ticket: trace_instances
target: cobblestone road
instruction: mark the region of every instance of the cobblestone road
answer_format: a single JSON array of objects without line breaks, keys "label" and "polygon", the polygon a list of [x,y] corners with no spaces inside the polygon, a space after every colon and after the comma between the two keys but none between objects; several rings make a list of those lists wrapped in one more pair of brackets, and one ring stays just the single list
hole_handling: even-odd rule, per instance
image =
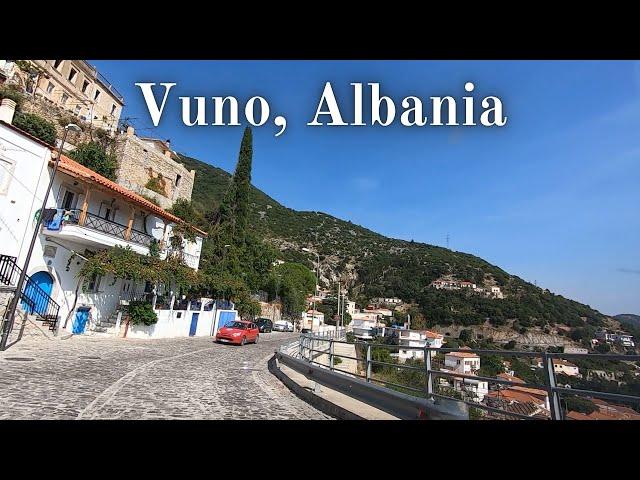
[{"label": "cobblestone road", "polygon": [[325,415],[296,397],[267,370],[267,361],[279,345],[294,340],[294,334],[274,332],[261,335],[259,344],[241,347],[214,344],[210,337],[151,340],[137,340],[88,337],[74,337],[68,340],[26,339],[0,354],[0,419],[329,419]]}]

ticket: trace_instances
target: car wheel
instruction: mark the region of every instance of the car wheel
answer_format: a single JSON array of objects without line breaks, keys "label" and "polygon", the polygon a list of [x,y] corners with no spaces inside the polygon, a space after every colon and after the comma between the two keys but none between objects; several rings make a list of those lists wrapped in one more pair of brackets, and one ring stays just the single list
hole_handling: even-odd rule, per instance
[{"label": "car wheel", "polygon": [[243,337],[241,341],[241,345],[243,346],[246,345],[246,337]]}]

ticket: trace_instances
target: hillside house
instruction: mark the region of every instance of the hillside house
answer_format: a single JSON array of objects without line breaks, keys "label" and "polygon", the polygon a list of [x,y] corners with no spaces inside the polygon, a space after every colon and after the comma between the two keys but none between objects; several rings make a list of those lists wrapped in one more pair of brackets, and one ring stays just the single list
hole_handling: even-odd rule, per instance
[{"label": "hillside house", "polygon": [[[198,270],[203,238],[206,234],[131,191],[62,155],[44,213],[39,208],[53,172],[52,147],[11,125],[14,107],[10,100],[4,99],[0,108],[0,173],[0,251],[4,272],[23,266],[34,230],[36,216],[43,215],[43,222],[27,272],[35,286],[24,290],[30,303],[21,305],[30,313],[43,316],[55,314],[57,327],[76,334],[81,334],[110,319],[123,301],[141,298],[156,300],[160,295],[166,298],[161,303],[172,307],[177,299],[171,285],[160,285],[157,291],[148,283],[138,283],[121,279],[94,277],[86,279],[85,288],[80,290],[77,275],[85,259],[97,251],[117,247],[129,248],[142,255],[149,255],[151,243],[159,245],[160,258],[177,255],[186,266]],[[181,246],[172,246],[173,228],[178,224],[185,225],[194,232],[194,241],[183,239]],[[5,275],[0,279],[8,289],[15,279]],[[181,314],[179,323],[181,329],[188,320]],[[212,326],[201,327],[198,332],[211,331]],[[189,334],[192,325],[187,322],[185,334]]]}]

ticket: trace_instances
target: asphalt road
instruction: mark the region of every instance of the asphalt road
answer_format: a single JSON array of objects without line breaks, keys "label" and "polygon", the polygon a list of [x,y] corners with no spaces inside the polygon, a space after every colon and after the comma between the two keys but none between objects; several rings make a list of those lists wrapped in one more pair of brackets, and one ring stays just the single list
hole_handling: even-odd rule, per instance
[{"label": "asphalt road", "polygon": [[259,343],[241,347],[217,344],[209,337],[150,340],[140,340],[77,336],[68,340],[54,341],[41,338],[26,339],[0,354],[0,419],[326,419],[330,418],[298,398],[267,371],[267,361],[281,344],[292,342],[297,334],[275,332],[261,335]]}]

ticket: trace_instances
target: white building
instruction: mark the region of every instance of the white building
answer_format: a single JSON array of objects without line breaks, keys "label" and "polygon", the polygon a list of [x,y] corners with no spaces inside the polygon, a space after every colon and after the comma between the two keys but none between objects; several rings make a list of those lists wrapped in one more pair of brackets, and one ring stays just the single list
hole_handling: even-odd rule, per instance
[{"label": "white building", "polygon": [[357,312],[356,307],[356,303],[353,301],[347,301],[346,304],[346,311],[349,315],[353,317],[353,315]]},{"label": "white building", "polygon": [[374,338],[377,328],[385,325],[378,321],[378,314],[357,312],[352,315],[352,320],[349,325],[352,329],[354,335],[357,339],[364,340],[369,340]]},{"label": "white building", "polygon": [[449,352],[445,354],[445,368],[463,374],[473,374],[480,369],[480,358],[477,354],[470,352],[456,351],[458,352]]},{"label": "white building", "polygon": [[318,331],[324,324],[324,313],[320,312],[316,310],[309,309],[308,311],[302,313],[302,329],[310,329],[313,331]]},{"label": "white building", "polygon": [[[580,376],[579,368],[574,364],[564,359],[555,358],[553,359],[554,371],[557,374],[564,374],[568,376]],[[544,368],[543,362],[541,358],[536,358],[535,361],[539,369],[540,368]]]},{"label": "white building", "polygon": [[402,300],[396,297],[376,297],[378,298],[373,298],[371,301],[376,304],[398,305],[402,303]]},{"label": "white building", "polygon": [[473,378],[455,377],[452,379],[453,387],[456,391],[463,392],[465,399],[477,402],[482,402],[489,391],[487,381]]},{"label": "white building", "polygon": [[[426,330],[418,331],[420,330],[394,329],[393,333],[399,347],[397,355],[398,359],[403,362],[409,358],[424,360],[424,347],[437,348],[442,348],[444,337],[440,334]],[[417,347],[421,349],[411,348],[401,348],[404,347]]]},{"label": "white building", "polygon": [[[24,308],[42,317],[55,314],[58,327],[78,335],[102,323],[108,323],[122,302],[132,298],[153,298],[154,304],[161,293],[165,296],[160,302],[170,307],[175,303],[176,292],[171,291],[169,286],[161,291],[152,292],[151,286],[121,279],[93,277],[85,280],[84,289],[79,283],[78,273],[87,257],[98,251],[115,247],[129,247],[137,253],[147,255],[151,244],[157,242],[161,258],[171,255],[179,256],[185,265],[198,269],[203,236],[207,234],[194,228],[195,241],[183,240],[183,251],[170,248],[174,224],[185,224],[182,220],[132,192],[64,156],[61,160],[43,213],[39,210],[52,173],[52,147],[11,125],[14,107],[13,102],[5,98],[0,110],[0,137],[0,261],[22,267],[26,258],[37,215],[44,215],[43,224],[26,273],[38,287],[25,288],[25,293],[32,303]],[[199,315],[190,315],[187,334],[196,334]],[[11,286],[11,279],[2,277],[5,286]],[[154,329],[162,330],[161,324]]]}]

